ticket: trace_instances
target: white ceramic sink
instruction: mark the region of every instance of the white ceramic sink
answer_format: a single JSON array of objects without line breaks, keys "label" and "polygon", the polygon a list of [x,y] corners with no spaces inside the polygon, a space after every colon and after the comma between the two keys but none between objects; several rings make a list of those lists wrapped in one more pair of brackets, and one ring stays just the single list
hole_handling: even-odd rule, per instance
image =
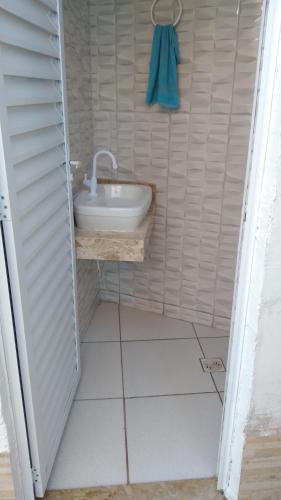
[{"label": "white ceramic sink", "polygon": [[150,206],[152,198],[152,190],[150,186],[131,184],[99,184],[97,190],[97,196],[92,197],[88,191],[81,191],[74,200],[74,211],[77,226],[82,229],[100,231],[133,231],[137,228],[144,218]]}]

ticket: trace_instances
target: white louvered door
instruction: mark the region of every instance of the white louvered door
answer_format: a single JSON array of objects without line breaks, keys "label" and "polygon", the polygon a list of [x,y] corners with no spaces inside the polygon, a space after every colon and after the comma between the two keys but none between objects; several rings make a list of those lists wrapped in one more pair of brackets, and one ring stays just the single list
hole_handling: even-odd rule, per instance
[{"label": "white louvered door", "polygon": [[62,30],[62,16],[60,0],[0,0],[0,192],[4,233],[15,322],[15,326],[33,473],[36,496],[43,496],[80,376],[79,344],[77,324],[75,255],[73,237],[72,202],[68,168],[67,141],[67,127],[65,121],[63,61],[63,45],[60,41]]}]

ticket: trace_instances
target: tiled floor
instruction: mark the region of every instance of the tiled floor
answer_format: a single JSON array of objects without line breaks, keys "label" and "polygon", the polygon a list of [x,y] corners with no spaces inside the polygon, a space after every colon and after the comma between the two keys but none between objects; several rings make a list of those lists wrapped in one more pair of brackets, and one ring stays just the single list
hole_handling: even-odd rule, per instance
[{"label": "tiled floor", "polygon": [[104,485],[162,481],[215,476],[218,447],[225,373],[204,373],[199,359],[203,357],[221,357],[226,366],[228,339],[227,332],[164,317],[156,314],[139,311],[109,303],[101,303],[81,347],[82,375],[76,397],[49,484],[49,489],[79,488]]}]

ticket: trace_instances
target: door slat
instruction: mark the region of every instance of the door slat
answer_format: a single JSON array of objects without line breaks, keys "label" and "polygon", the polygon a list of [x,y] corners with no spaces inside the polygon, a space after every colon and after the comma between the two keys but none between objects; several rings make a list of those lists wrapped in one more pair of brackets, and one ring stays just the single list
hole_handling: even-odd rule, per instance
[{"label": "door slat", "polygon": [[77,302],[72,197],[69,179],[69,164],[65,117],[65,83],[63,79],[63,53],[60,21],[62,13],[61,0],[0,0],[0,130],[4,161],[0,157],[0,179],[9,207],[9,217],[3,223],[3,227],[11,287],[19,360],[32,465],[38,476],[35,486],[36,498],[43,497],[74,396],[80,376],[80,359],[77,314]]}]

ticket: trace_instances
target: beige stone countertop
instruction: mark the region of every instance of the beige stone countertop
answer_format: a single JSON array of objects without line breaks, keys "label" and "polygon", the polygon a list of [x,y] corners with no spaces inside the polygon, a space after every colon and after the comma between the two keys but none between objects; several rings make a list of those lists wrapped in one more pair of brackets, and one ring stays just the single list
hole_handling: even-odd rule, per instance
[{"label": "beige stone countertop", "polygon": [[77,259],[119,261],[130,261],[141,262],[144,260],[145,252],[147,248],[152,229],[155,210],[155,185],[147,182],[104,179],[99,179],[98,183],[125,184],[140,184],[152,186],[152,200],[150,208],[142,223],[135,231],[127,232],[89,231],[75,228],[76,254]]}]

